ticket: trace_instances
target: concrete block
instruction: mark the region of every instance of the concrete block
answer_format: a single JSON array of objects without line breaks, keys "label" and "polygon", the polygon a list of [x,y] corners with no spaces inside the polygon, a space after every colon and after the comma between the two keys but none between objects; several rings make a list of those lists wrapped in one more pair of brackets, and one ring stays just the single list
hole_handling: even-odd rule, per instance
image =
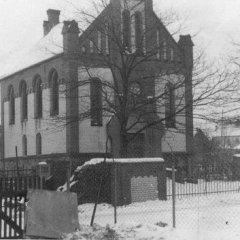
[{"label": "concrete block", "polygon": [[26,209],[26,217],[25,221],[26,229],[26,237],[60,239],[79,228],[78,215],[78,211],[77,196],[75,193],[61,192],[41,190],[29,190],[27,196],[28,201]]}]

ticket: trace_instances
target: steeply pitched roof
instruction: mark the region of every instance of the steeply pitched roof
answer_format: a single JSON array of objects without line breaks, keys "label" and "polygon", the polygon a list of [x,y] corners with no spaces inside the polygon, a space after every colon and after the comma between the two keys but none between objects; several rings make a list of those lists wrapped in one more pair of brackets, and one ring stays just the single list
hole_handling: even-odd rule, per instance
[{"label": "steeply pitched roof", "polygon": [[58,55],[63,53],[63,38],[62,33],[63,23],[60,23],[54,27],[48,34],[39,41],[32,47],[26,51],[16,55],[15,54],[7,59],[1,67],[0,65],[0,79],[2,79],[36,64],[47,60]]}]

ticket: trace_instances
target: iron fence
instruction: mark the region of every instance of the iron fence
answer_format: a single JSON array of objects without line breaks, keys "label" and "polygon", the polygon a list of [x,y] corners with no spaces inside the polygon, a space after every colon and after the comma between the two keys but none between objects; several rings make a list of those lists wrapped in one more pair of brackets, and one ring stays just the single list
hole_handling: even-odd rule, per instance
[{"label": "iron fence", "polygon": [[15,170],[17,169],[14,169],[10,170],[0,170],[0,177],[17,177],[32,176],[36,176],[36,169],[23,169]]}]

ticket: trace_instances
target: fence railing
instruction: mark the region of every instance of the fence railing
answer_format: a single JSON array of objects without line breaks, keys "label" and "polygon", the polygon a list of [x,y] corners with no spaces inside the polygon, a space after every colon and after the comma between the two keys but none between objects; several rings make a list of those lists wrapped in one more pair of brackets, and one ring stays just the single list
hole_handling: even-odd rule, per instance
[{"label": "fence railing", "polygon": [[[205,195],[215,194],[222,193],[240,192],[240,181],[224,180],[214,180],[196,179],[196,180],[192,182],[188,182],[186,181],[183,183],[176,182],[175,184],[176,192],[176,197],[179,198],[190,196]],[[167,180],[167,197],[168,199],[172,197],[172,181],[169,177]]]},{"label": "fence railing", "polygon": [[35,189],[45,189],[46,185],[45,184],[45,178],[41,178],[38,176],[34,175],[32,176],[14,177],[0,177],[0,192],[7,192],[22,191],[26,190],[30,188]]},{"label": "fence railing", "polygon": [[16,170],[0,170],[0,178],[7,177],[15,177],[28,176],[32,176],[36,175],[36,170],[34,169],[24,169],[18,170],[14,169]]}]

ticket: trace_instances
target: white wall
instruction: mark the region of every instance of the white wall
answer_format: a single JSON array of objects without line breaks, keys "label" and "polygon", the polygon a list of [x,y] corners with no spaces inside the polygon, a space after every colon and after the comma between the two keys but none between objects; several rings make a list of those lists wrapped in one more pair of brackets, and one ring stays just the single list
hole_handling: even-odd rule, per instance
[{"label": "white wall", "polygon": [[[79,122],[79,151],[83,153],[88,153],[95,152],[104,153],[106,149],[105,145],[107,137],[106,130],[106,123],[110,120],[110,116],[105,116],[107,117],[103,117],[103,124],[101,127],[95,126],[91,126],[91,119],[89,118]],[[87,71],[83,68],[79,68],[78,73],[78,78],[80,82],[88,80],[95,77],[103,81],[107,81],[112,82],[112,74],[110,69],[104,68],[94,68]],[[90,109],[90,87],[89,82],[79,87],[79,111],[80,113]]]},{"label": "white wall", "polygon": [[[176,128],[171,128],[165,129],[165,134],[162,139],[162,152],[172,152],[170,151],[178,152],[186,152],[186,137],[185,128],[186,124],[185,109],[185,100],[184,96],[185,92],[184,80],[184,76],[180,75],[176,75],[172,74],[173,75],[167,75],[156,78],[155,83],[155,87],[156,97],[164,93],[165,85],[169,82],[176,84],[175,97],[175,104],[176,112],[180,111],[176,116]],[[160,118],[165,119],[165,100],[163,97],[159,97],[158,106],[158,114]]]},{"label": "white wall", "polygon": [[[34,93],[28,94],[28,120],[21,123],[20,112],[20,98],[15,98],[15,125],[9,125],[9,102],[4,102],[4,125],[5,157],[15,157],[15,146],[19,147],[18,148],[18,156],[22,156],[22,136],[25,135],[27,136],[27,147],[28,155],[36,155],[36,135],[39,131],[42,137],[42,154],[58,153],[62,153],[66,152],[66,133],[65,128],[60,128],[59,125],[64,125],[63,122],[56,124],[53,122],[50,116],[50,108],[49,89],[43,89],[43,119],[34,119]],[[65,95],[63,89],[63,85],[60,85],[59,104],[59,115],[66,115],[66,104]]]}]

